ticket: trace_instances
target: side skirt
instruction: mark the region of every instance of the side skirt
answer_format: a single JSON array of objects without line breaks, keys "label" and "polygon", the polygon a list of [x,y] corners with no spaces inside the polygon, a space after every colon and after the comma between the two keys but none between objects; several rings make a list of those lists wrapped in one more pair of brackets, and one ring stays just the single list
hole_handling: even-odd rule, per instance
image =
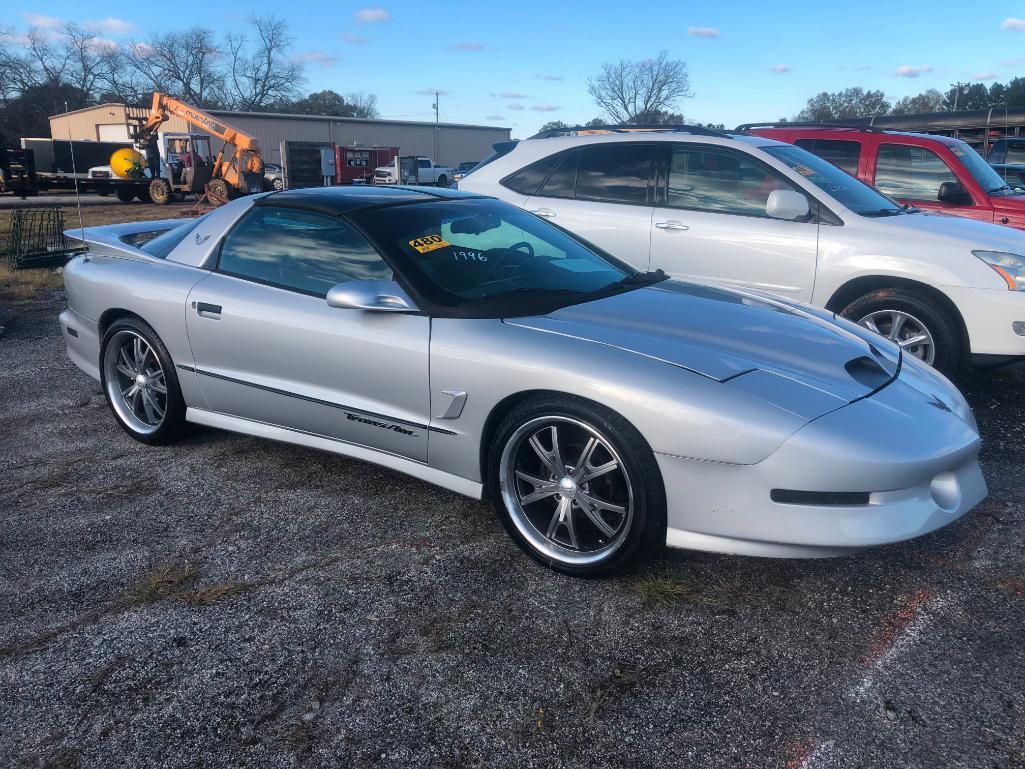
[{"label": "side skirt", "polygon": [[186,413],[186,420],[193,423],[334,453],[386,467],[438,486],[475,499],[481,499],[483,495],[483,484],[441,471],[419,462],[326,437],[234,416],[188,407]]}]

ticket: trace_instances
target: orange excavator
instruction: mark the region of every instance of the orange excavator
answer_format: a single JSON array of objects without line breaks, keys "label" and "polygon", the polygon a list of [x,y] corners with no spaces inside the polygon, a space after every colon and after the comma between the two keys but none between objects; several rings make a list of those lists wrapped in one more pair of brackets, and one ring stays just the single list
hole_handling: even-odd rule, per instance
[{"label": "orange excavator", "polygon": [[213,204],[222,204],[235,197],[263,191],[263,160],[257,139],[204,112],[165,93],[154,92],[150,114],[133,133],[138,147],[147,145],[163,124],[175,115],[224,142],[214,158],[210,157],[209,137],[201,134],[164,134],[164,146],[160,148],[161,172],[149,182],[149,196],[155,204],[167,204],[181,194],[193,193],[204,196]]}]

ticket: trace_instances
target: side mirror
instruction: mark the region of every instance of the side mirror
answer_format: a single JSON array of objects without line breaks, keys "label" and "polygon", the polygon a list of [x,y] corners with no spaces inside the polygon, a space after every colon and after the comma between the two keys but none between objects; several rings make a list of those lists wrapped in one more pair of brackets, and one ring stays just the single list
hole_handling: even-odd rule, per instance
[{"label": "side mirror", "polygon": [[960,182],[945,182],[940,185],[939,191],[937,196],[939,201],[956,205],[967,205],[972,203],[971,197],[964,188]]},{"label": "side mirror", "polygon": [[778,219],[789,220],[797,220],[806,217],[810,212],[808,199],[802,194],[792,190],[779,189],[771,191],[768,197],[765,208],[767,216]]},{"label": "side mirror", "polygon": [[342,309],[353,309],[380,312],[414,312],[418,309],[403,289],[395,281],[381,280],[353,280],[331,287],[325,299],[329,306]]}]

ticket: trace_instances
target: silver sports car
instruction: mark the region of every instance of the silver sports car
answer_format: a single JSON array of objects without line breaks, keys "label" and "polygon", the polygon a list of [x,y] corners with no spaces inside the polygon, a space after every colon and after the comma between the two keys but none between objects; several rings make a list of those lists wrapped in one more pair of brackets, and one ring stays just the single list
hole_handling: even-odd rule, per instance
[{"label": "silver sports car", "polygon": [[84,231],[90,251],[67,264],[65,279],[70,306],[59,318],[70,359],[101,383],[116,420],[129,435],[145,443],[165,443],[180,435],[186,422],[266,437],[374,462],[472,497],[489,498],[510,535],[524,550],[549,567],[575,575],[609,574],[656,544],[728,553],[789,557],[828,556],[915,537],[954,521],[985,497],[976,424],[965,400],[944,377],[882,338],[821,311],[754,294],[668,280],[662,273],[636,273],[612,256],[541,219],[497,200],[441,189],[337,187],[279,192],[240,199],[193,221],[103,226]]}]

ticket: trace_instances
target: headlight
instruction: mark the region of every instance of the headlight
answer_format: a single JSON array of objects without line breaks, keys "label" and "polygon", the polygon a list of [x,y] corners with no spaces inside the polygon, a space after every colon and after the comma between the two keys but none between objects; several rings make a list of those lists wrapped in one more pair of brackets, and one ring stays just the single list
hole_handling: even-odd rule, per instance
[{"label": "headlight", "polygon": [[971,252],[987,264],[1002,277],[1008,286],[1009,290],[1025,291],[1025,256],[1008,252],[976,250]]}]

